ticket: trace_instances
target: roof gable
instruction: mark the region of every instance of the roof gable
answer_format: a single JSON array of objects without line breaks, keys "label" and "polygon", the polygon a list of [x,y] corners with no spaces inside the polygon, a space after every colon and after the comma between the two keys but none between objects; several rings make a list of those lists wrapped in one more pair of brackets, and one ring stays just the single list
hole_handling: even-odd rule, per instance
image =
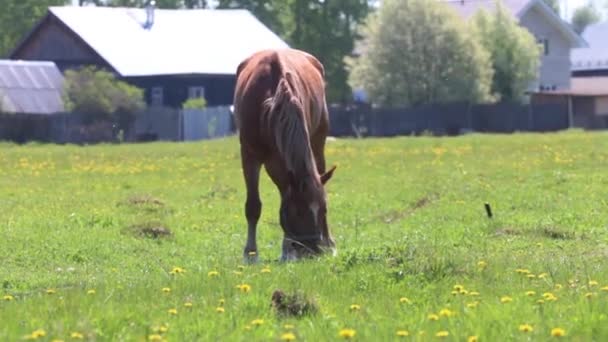
[{"label": "roof gable", "polygon": [[[547,18],[548,22],[558,30],[570,44],[572,48],[582,47],[587,46],[585,42],[572,28],[569,24],[564,21],[542,0],[501,0],[504,6],[518,21],[529,11],[534,8]],[[490,11],[494,11],[496,7],[496,0],[446,0],[447,3],[460,14],[463,18],[468,19],[472,17],[476,12],[482,9]]]},{"label": "roof gable", "polygon": [[20,113],[41,114],[47,114],[64,111],[64,107],[62,99],[63,86],[64,78],[53,62],[41,62],[0,60],[0,101],[3,111]]},{"label": "roof gable", "polygon": [[260,22],[248,10],[176,10],[154,9],[154,24],[149,28],[145,28],[146,14],[144,9],[100,7],[52,7],[48,10],[66,25],[95,51],[122,76],[137,76],[183,74],[235,74],[238,64],[247,57],[256,51],[269,48],[287,48],[287,44]]},{"label": "roof gable", "polygon": [[608,70],[608,41],[606,38],[608,35],[608,21],[604,22],[591,25],[583,32],[583,37],[589,44],[589,48],[574,49],[572,52],[572,70],[578,71],[589,70]]}]

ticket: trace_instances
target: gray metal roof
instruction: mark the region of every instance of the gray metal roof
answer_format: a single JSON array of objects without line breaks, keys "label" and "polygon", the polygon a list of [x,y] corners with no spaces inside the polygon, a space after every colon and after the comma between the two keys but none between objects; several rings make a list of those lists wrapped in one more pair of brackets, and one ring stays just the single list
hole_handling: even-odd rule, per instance
[{"label": "gray metal roof", "polygon": [[0,111],[6,112],[40,114],[48,114],[64,111],[62,96],[64,77],[53,62],[24,61],[0,60]]},{"label": "gray metal roof", "polygon": [[271,48],[287,48],[287,44],[258,20],[248,10],[178,10],[154,9],[154,24],[149,28],[145,28],[146,14],[145,9],[101,7],[88,6],[84,7],[67,6],[63,7],[51,7],[49,11],[70,28],[111,65],[121,76],[137,76],[183,74],[216,74],[235,75],[238,64],[256,51]]},{"label": "gray metal roof", "polygon": [[574,49],[571,56],[572,66],[572,70],[576,71],[593,70],[603,70],[608,69],[608,38],[608,21],[595,24],[588,26],[583,33],[583,38],[589,43],[589,48]]}]

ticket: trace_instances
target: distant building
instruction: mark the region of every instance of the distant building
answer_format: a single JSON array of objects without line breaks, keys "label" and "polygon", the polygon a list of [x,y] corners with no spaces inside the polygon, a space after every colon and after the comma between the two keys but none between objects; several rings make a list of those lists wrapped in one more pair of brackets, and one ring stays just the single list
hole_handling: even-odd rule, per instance
[{"label": "distant building", "polygon": [[82,7],[51,7],[46,15],[14,50],[10,55],[11,59],[53,61],[61,70],[88,65],[92,65],[107,69],[122,79],[145,90],[146,100],[149,106],[178,108],[189,98],[205,97],[209,106],[232,104],[237,65],[255,51],[270,48],[287,48],[287,44],[246,10],[179,10],[96,7]]},{"label": "distant building", "polygon": [[62,100],[62,92],[64,79],[60,71],[53,62],[24,61],[0,60],[0,113],[50,114],[64,111],[64,106]]},{"label": "distant building", "polygon": [[[543,49],[539,77],[538,81],[531,87],[531,91],[539,91],[562,90],[570,88],[570,57],[572,49],[586,46],[585,42],[572,28],[569,24],[564,21],[542,0],[501,0],[506,9],[511,12],[516,20],[534,36]],[[496,0],[447,0],[446,2],[464,18],[468,19],[481,9],[494,11],[496,7]]]},{"label": "distant building", "polygon": [[598,76],[608,76],[608,21],[600,23],[594,24],[586,28],[582,35],[588,43],[590,47],[577,49],[573,50],[572,57],[572,75],[577,77]]}]

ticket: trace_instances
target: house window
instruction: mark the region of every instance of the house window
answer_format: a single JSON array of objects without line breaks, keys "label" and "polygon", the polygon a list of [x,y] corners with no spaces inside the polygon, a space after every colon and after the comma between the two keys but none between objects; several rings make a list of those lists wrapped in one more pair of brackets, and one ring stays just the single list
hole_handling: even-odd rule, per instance
[{"label": "house window", "polygon": [[152,87],[150,91],[150,104],[153,106],[162,106],[164,103],[163,88],[159,86],[155,86],[157,87]]},{"label": "house window", "polygon": [[201,86],[193,86],[188,88],[188,98],[192,99],[193,98],[204,98],[205,96],[205,88]]},{"label": "house window", "polygon": [[546,38],[538,38],[537,41],[537,43],[541,46],[543,53],[545,56],[549,55],[549,40]]}]

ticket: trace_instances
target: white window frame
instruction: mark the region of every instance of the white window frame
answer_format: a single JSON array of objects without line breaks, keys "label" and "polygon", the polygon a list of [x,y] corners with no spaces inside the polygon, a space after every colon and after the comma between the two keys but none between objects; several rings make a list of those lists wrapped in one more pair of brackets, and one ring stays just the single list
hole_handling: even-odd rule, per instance
[{"label": "white window frame", "polygon": [[162,86],[155,86],[150,88],[150,102],[151,106],[163,106],[164,104],[164,90]]}]

